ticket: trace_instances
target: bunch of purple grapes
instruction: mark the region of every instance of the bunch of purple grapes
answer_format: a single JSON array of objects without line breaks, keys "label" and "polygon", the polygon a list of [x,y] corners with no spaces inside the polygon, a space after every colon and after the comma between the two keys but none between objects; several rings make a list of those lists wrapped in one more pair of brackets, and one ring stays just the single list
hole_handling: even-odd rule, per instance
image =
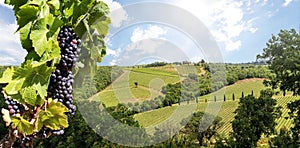
[{"label": "bunch of purple grapes", "polygon": [[61,49],[61,55],[60,68],[66,68],[67,70],[71,70],[74,66],[78,58],[78,55],[81,50],[78,46],[81,44],[81,40],[79,38],[75,33],[71,27],[67,27],[66,26],[62,27],[59,34],[57,38],[58,43],[59,41],[59,46]]},{"label": "bunch of purple grapes", "polygon": [[38,132],[33,134],[32,137],[38,139],[44,139],[48,137],[48,136],[51,131],[51,129],[45,127],[41,127],[43,128]]},{"label": "bunch of purple grapes", "polygon": [[5,101],[5,105],[6,104],[8,109],[11,116],[16,116],[16,114],[22,114],[24,112],[25,108],[22,104],[20,104],[16,101],[9,99],[9,97],[5,96],[4,95],[4,90],[1,89],[0,92],[2,94],[0,94],[3,98],[4,96]]},{"label": "bunch of purple grapes", "polygon": [[49,87],[48,90],[49,93],[52,98],[57,100],[62,103],[67,107],[70,114],[74,115],[76,110],[76,106],[73,103],[73,94],[72,96],[73,91],[72,86],[74,82],[74,77],[72,73],[72,69],[75,65],[77,60],[78,60],[78,55],[80,51],[79,47],[81,43],[81,41],[77,35],[75,33],[71,27],[67,27],[66,26],[62,27],[57,38],[58,42],[59,42],[59,46],[61,49],[61,58],[60,62],[57,66],[55,71],[51,74]]}]

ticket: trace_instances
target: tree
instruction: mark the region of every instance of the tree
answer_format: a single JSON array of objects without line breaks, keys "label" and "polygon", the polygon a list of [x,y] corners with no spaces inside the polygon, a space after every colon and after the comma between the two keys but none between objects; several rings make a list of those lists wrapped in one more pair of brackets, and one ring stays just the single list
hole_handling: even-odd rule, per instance
[{"label": "tree", "polygon": [[232,127],[233,131],[232,133],[233,137],[236,141],[235,143],[236,147],[257,147],[257,142],[261,137],[262,134],[265,134],[267,136],[273,134],[275,131],[276,122],[275,121],[276,118],[280,117],[281,114],[280,107],[276,107],[276,100],[267,95],[256,98],[251,95],[249,95],[240,99],[239,105],[235,112],[236,114],[232,123]]},{"label": "tree", "polygon": [[137,88],[138,86],[138,82],[134,82],[135,87]]},{"label": "tree", "polygon": [[[108,17],[109,9],[107,5],[101,1],[94,0],[84,1],[68,1],[46,0],[41,1],[25,0],[20,1],[10,0],[5,0],[5,3],[11,5],[17,18],[18,30],[22,46],[27,52],[24,62],[18,67],[7,68],[4,72],[0,79],[0,84],[9,84],[3,88],[6,103],[8,109],[2,108],[3,118],[9,128],[9,133],[0,143],[0,147],[11,147],[18,137],[21,141],[23,147],[31,147],[33,138],[47,138],[56,131],[61,134],[63,129],[68,127],[68,115],[75,113],[76,107],[73,103],[72,89],[73,79],[74,78],[72,68],[75,64],[79,51],[84,58],[79,61],[85,65],[83,69],[93,75],[97,60],[99,63],[105,54],[105,43],[103,39],[107,34],[110,21]],[[54,92],[54,86],[50,85],[58,81],[60,81],[60,88],[66,90],[63,92]],[[78,77],[84,78],[82,74],[78,72],[79,67],[77,66],[74,74]],[[88,36],[84,43],[80,46],[85,35]],[[65,101],[68,97],[69,102]],[[66,97],[67,93],[70,96]]]},{"label": "tree", "polygon": [[217,130],[221,127],[223,123],[221,122],[222,118],[217,116],[218,117],[201,112],[197,112],[193,114],[191,118],[187,118],[182,121],[182,124],[185,125],[183,129],[180,131],[185,135],[186,135],[192,140],[196,140],[198,141],[200,146],[204,145],[208,146],[209,142],[213,136],[217,135]]},{"label": "tree", "polygon": [[275,88],[280,88],[284,92],[288,91],[292,91],[294,95],[300,94],[300,86],[299,88],[300,81],[299,76],[300,78],[300,72],[299,74],[300,66],[300,37],[299,32],[298,34],[294,28],[290,30],[280,30],[278,36],[272,35],[271,39],[266,43],[267,47],[263,49],[263,53],[257,56],[257,60],[263,59],[261,60],[266,60],[267,64],[269,64],[269,68],[275,75],[273,78],[265,83]]},{"label": "tree", "polygon": [[293,141],[294,145],[298,145],[299,147],[300,143],[300,100],[297,100],[293,102],[287,104],[288,109],[290,110],[289,113],[290,119],[292,119],[293,123],[293,125],[291,129]]},{"label": "tree", "polygon": [[[300,95],[300,45],[300,34],[294,29],[289,30],[280,30],[278,36],[272,35],[271,39],[266,43],[267,47],[263,49],[264,52],[260,55],[257,56],[257,60],[258,59],[266,60],[267,64],[269,64],[269,69],[275,74],[271,80],[263,82],[265,85],[270,86],[274,89],[278,88],[282,91],[285,97],[286,91],[292,91],[294,95]],[[288,104],[288,108],[290,109],[290,118],[294,121],[294,125],[292,129],[293,139],[295,142],[299,144],[300,120],[300,110],[299,112],[300,104],[300,100],[295,101]]]},{"label": "tree", "polygon": [[291,133],[284,127],[280,129],[280,134],[275,137],[270,139],[269,143],[270,147],[283,148],[288,148],[297,147],[297,145],[293,143],[292,136],[291,138]]}]

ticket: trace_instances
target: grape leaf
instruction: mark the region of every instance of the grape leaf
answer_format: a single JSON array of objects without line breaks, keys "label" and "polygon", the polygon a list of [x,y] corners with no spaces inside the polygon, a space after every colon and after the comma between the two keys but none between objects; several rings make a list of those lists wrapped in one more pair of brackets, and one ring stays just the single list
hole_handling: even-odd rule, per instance
[{"label": "grape leaf", "polygon": [[41,19],[40,19],[35,23],[30,35],[30,39],[31,39],[35,50],[39,56],[43,56],[42,55],[45,51],[48,48],[46,47],[50,48],[52,47],[48,47],[48,45],[47,36],[46,36],[48,31],[46,27],[46,22],[45,18]]},{"label": "grape leaf", "polygon": [[5,120],[6,126],[9,126],[11,122],[11,120],[10,116],[9,111],[3,108],[2,107],[2,111],[1,111],[3,115],[2,117],[4,122]]},{"label": "grape leaf", "polygon": [[32,86],[37,90],[37,94],[42,98],[44,98],[46,95],[47,97],[47,89],[49,81],[49,78],[51,74],[54,69],[54,67],[47,67],[46,63],[42,64],[38,63],[39,64],[30,64],[30,62],[28,62],[21,67],[17,69],[16,70],[14,76],[17,79],[24,79],[24,83],[20,86],[24,87],[28,87]]},{"label": "grape leaf", "polygon": [[11,95],[18,94],[18,91],[22,89],[22,85],[24,84],[25,79],[23,78],[24,79],[13,80],[9,82],[9,84],[3,89],[5,90],[7,94]]},{"label": "grape leaf", "polygon": [[11,119],[12,123],[12,128],[15,128],[25,136],[27,135],[31,135],[33,132],[34,127],[32,126],[34,125],[30,124],[30,122],[26,120],[22,117],[14,117]]},{"label": "grape leaf", "polygon": [[11,68],[7,68],[3,73],[2,77],[0,79],[0,83],[9,83],[12,79],[13,73],[14,75],[14,71],[13,67]]},{"label": "grape leaf", "polygon": [[59,9],[60,5],[60,4],[59,0],[51,0],[47,3],[51,5],[56,9]]},{"label": "grape leaf", "polygon": [[34,4],[32,5],[42,6],[43,8],[43,4],[47,1],[45,0],[32,0],[27,4]]},{"label": "grape leaf", "polygon": [[[59,18],[52,18],[54,19],[50,21],[50,20],[49,18],[48,25],[50,26],[48,34],[49,38],[50,37],[54,36],[60,28],[63,24],[63,20],[62,22]],[[57,36],[57,35],[55,36],[56,38]]]},{"label": "grape leaf", "polygon": [[95,0],[83,0],[80,2],[76,5],[75,5],[73,13],[73,22],[71,23],[75,24],[80,20],[81,20],[84,15],[88,13],[89,9],[92,5]]},{"label": "grape leaf", "polygon": [[20,93],[22,95],[22,99],[28,104],[33,106],[38,105],[42,105],[44,102],[42,98],[37,95],[37,91],[36,86],[31,86],[33,87],[27,87],[22,89]]},{"label": "grape leaf", "polygon": [[63,106],[60,102],[52,101],[48,104],[48,106],[47,110],[43,111],[40,111],[39,115],[38,113],[37,124],[37,130],[38,130],[43,126],[45,126],[53,130],[56,130],[61,128],[59,127],[67,128],[68,126],[67,115],[64,113],[69,111],[68,110],[64,105]]},{"label": "grape leaf", "polygon": [[32,42],[29,37],[30,29],[32,24],[31,22],[29,23],[19,30],[21,43],[23,48],[27,50],[29,52],[33,49],[32,44]]},{"label": "grape leaf", "polygon": [[53,60],[55,60],[54,63],[58,63],[60,58],[60,47],[58,45],[57,41],[56,41],[53,39],[52,39],[47,43],[51,44],[49,45],[53,47],[52,48],[51,50],[47,50],[46,53],[44,53],[40,61],[41,62],[45,62]]},{"label": "grape leaf", "polygon": [[[109,14],[109,8],[105,3],[100,1],[101,2],[96,3],[93,7],[91,11],[88,19],[89,23],[89,25],[91,25],[95,23],[97,20],[97,23],[106,20],[106,15]],[[107,25],[106,27],[108,27]]]},{"label": "grape leaf", "polygon": [[18,11],[16,15],[17,17],[17,23],[19,26],[18,30],[20,29],[30,22],[36,20],[38,16],[39,8],[37,6],[28,4],[24,4],[26,5],[21,6],[19,11]]}]

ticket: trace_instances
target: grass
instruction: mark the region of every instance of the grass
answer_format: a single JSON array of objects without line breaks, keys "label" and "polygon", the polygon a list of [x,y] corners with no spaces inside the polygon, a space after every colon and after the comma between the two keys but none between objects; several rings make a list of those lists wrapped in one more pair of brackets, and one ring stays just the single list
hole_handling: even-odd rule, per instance
[{"label": "grass", "polygon": [[[110,85],[108,87],[91,98],[92,100],[101,101],[107,106],[114,106],[119,103],[130,102],[145,101],[144,100],[152,99],[159,95],[163,95],[160,91],[163,86],[170,83],[175,83],[181,80],[178,76],[159,70],[153,70],[146,68],[133,68],[135,69],[127,70],[118,78]],[[138,82],[138,87],[135,86],[134,82]]]}]

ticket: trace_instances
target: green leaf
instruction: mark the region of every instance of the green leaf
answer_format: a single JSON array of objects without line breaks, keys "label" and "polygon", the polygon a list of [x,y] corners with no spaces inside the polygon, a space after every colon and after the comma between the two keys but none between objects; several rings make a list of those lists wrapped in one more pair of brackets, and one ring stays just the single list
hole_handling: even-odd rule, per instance
[{"label": "green leaf", "polygon": [[33,129],[34,129],[33,125],[22,117],[13,117],[11,121],[12,121],[12,128],[15,128],[24,135],[24,136],[33,134]]},{"label": "green leaf", "polygon": [[84,15],[88,13],[90,7],[92,7],[93,3],[96,0],[82,0],[81,2],[76,5],[75,5],[73,13],[73,22],[71,23],[76,24],[77,24],[78,21],[81,20]]},{"label": "green leaf", "polygon": [[[47,90],[48,86],[47,85],[43,85],[40,83],[36,83],[38,84],[34,84],[33,86],[35,89],[36,90],[37,90],[38,95],[42,98],[46,97],[47,95]],[[44,103],[38,100],[37,102],[36,100],[37,105],[40,105]],[[41,103],[38,103],[39,102]]]},{"label": "green leaf", "polygon": [[33,46],[38,55],[40,56],[44,53],[48,46],[47,35],[48,29],[47,31],[46,25],[46,21],[43,17],[43,19],[40,19],[35,23],[30,35],[30,39],[32,40]]},{"label": "green leaf", "polygon": [[56,9],[59,9],[60,5],[60,4],[59,0],[51,0],[47,3],[51,5]]},{"label": "green leaf", "polygon": [[88,20],[89,20],[89,24],[91,25],[95,23],[97,20],[97,23],[102,22],[107,19],[106,15],[109,14],[109,8],[106,3],[99,1],[101,2],[99,2],[93,6]]},{"label": "green leaf", "polygon": [[49,82],[49,78],[51,74],[54,69],[54,67],[47,67],[46,63],[43,63],[31,64],[30,61],[29,61],[21,67],[17,69],[16,70],[14,76],[17,79],[24,79],[24,84],[20,85],[23,87],[28,87],[32,86],[37,90],[37,94],[42,98],[46,97],[47,95],[46,89],[47,89]]},{"label": "green leaf", "polygon": [[108,32],[109,28],[109,23],[110,25],[111,21],[109,18],[104,19],[106,20],[98,21],[93,24],[92,25],[93,28],[97,29],[97,32],[102,36],[106,36]]},{"label": "green leaf", "polygon": [[59,30],[63,24],[63,20],[62,22],[59,18],[55,17],[54,19],[54,16],[52,21],[51,19],[51,23],[49,19],[48,24],[50,27],[48,34],[48,37],[54,37],[52,36],[56,35],[55,38],[55,39],[57,38],[57,34],[56,34]]},{"label": "green leaf", "polygon": [[9,82],[9,84],[3,89],[5,90],[7,94],[11,95],[18,94],[18,90],[19,92],[22,88],[22,84],[23,85],[25,79],[23,78],[24,79],[13,80]]},{"label": "green leaf", "polygon": [[17,17],[17,23],[19,26],[18,30],[20,29],[30,22],[36,20],[38,16],[39,8],[37,6],[28,4],[24,4],[26,5],[21,6],[19,11],[18,11],[16,15]]},{"label": "green leaf", "polygon": [[61,128],[59,127],[67,128],[68,126],[68,124],[67,115],[64,113],[68,112],[68,109],[63,105],[59,102],[55,101],[51,101],[49,105],[48,103],[48,107],[46,111],[42,111],[38,114],[37,123],[37,130],[38,130],[43,126],[45,126],[53,130],[56,130]]},{"label": "green leaf", "polygon": [[11,68],[7,68],[3,73],[2,77],[0,79],[0,83],[9,83],[12,79],[13,73],[14,75],[14,71],[13,67]]},{"label": "green leaf", "polygon": [[27,4],[37,5],[38,6],[42,6],[43,8],[43,4],[47,1],[45,0],[32,0]]},{"label": "green leaf", "polygon": [[22,97],[27,104],[34,106],[38,105],[42,105],[44,103],[40,97],[38,97],[37,92],[37,90],[35,86],[31,86],[33,87],[27,87],[21,90],[21,92],[20,92]]},{"label": "green leaf", "polygon": [[32,45],[32,41],[30,40],[29,35],[31,28],[32,23],[31,22],[29,23],[19,30],[21,43],[23,48],[27,50],[28,52],[32,50],[33,49]]}]

